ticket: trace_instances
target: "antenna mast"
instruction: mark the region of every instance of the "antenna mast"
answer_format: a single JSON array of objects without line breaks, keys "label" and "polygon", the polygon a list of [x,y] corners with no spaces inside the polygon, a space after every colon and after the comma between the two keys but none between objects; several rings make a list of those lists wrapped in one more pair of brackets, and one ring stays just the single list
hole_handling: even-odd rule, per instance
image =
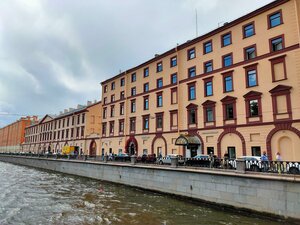
[{"label": "antenna mast", "polygon": [[196,21],[196,37],[198,37],[198,22],[197,13],[197,9],[195,9]]}]

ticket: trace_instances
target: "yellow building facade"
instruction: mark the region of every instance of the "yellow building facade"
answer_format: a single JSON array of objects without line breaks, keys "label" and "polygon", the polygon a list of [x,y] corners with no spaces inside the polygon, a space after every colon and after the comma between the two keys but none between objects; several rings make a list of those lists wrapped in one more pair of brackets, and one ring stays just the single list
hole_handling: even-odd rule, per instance
[{"label": "yellow building facade", "polygon": [[[228,152],[230,158],[234,158],[244,155],[261,155],[265,150],[270,159],[274,159],[277,152],[280,152],[283,160],[300,160],[300,52],[299,48],[300,34],[300,2],[296,0],[278,0],[269,4],[204,35],[176,47],[144,63],[102,82],[102,131],[101,146],[102,152],[126,152],[139,155],[146,154],[178,154],[190,157],[200,153],[205,154],[212,152],[220,157]],[[198,143],[186,147],[175,145],[176,139],[181,135],[188,138],[193,137],[198,139]]]},{"label": "yellow building facade", "polygon": [[88,101],[86,106],[78,105],[76,109],[74,108],[66,109],[58,115],[46,115],[36,124],[26,127],[25,132],[25,142],[23,145],[23,152],[44,153],[51,151],[53,153],[61,153],[64,146],[73,146],[78,153],[89,155],[99,155],[100,143],[101,117],[101,102],[97,102],[93,103]]}]

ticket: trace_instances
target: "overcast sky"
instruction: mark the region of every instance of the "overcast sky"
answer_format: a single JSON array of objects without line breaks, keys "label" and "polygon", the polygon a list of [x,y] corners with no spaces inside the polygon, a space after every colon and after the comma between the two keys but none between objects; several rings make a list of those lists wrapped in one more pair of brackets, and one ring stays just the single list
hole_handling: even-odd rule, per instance
[{"label": "overcast sky", "polygon": [[57,114],[65,108],[74,107],[78,104],[85,104],[87,100],[99,100],[101,91],[100,82],[117,74],[121,71],[129,69],[151,58],[157,53],[162,53],[188,40],[195,38],[195,8],[198,12],[198,27],[200,35],[217,28],[219,24],[231,21],[272,1],[271,0],[112,0],[4,0],[0,0],[0,128],[24,115],[32,115]]}]

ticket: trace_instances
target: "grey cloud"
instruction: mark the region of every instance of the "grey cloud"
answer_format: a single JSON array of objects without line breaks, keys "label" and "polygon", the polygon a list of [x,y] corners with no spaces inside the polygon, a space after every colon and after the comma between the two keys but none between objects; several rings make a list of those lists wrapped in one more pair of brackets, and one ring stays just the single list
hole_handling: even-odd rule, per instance
[{"label": "grey cloud", "polygon": [[272,0],[187,0],[183,1],[175,0],[116,0],[112,1],[96,0],[83,1],[79,0],[48,0],[34,1],[13,0],[0,2],[0,127],[18,118],[18,116],[1,115],[1,112],[26,115],[56,113],[65,108],[71,107],[90,99],[100,99],[100,82],[118,73],[119,69],[126,70],[153,57],[155,53],[161,53],[173,47],[178,43],[182,43],[195,37],[195,8],[198,12],[199,33],[202,34],[216,28],[219,22],[232,20],[271,1]]}]

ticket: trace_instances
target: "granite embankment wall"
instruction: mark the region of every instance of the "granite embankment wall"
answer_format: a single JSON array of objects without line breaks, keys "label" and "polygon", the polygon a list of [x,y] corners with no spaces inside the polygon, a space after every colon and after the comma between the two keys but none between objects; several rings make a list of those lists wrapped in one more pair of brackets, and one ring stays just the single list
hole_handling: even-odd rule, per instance
[{"label": "granite embankment wall", "polygon": [[35,158],[12,156],[0,156],[0,161],[51,170],[64,173],[76,175],[118,183],[161,192],[183,196],[215,203],[223,204],[239,208],[277,215],[282,217],[289,218],[300,219],[300,176],[285,176],[250,174],[240,174],[233,172],[179,168],[175,168],[124,164],[93,162],[87,162],[72,160],[62,160]]}]

